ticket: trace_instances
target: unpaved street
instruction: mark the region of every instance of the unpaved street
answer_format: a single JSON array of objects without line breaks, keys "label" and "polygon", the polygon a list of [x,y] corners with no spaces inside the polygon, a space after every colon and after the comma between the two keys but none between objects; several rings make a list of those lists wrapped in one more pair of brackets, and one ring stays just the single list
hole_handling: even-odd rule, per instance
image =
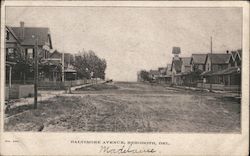
[{"label": "unpaved street", "polygon": [[118,82],[113,84],[106,84],[93,87],[82,88],[73,92],[73,94],[62,94],[48,100],[40,102],[37,110],[30,109],[22,114],[5,119],[5,131],[52,131],[56,132],[61,131],[74,131],[81,132],[85,131],[112,132],[212,132],[210,133],[219,132],[240,132],[240,103],[232,99],[221,94],[185,90],[167,87],[145,84],[122,82]]}]

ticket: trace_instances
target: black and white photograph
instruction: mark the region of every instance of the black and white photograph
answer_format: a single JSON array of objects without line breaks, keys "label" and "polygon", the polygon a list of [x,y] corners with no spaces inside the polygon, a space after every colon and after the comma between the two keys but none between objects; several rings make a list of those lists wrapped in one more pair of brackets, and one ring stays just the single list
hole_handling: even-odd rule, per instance
[{"label": "black and white photograph", "polygon": [[218,155],[247,156],[249,147],[249,2],[226,2],[212,1],[208,2],[160,1],[30,1],[3,1],[1,5],[1,34],[0,95],[1,99],[0,124],[0,155],[39,155],[44,156],[63,155],[158,155]]},{"label": "black and white photograph", "polygon": [[241,133],[242,58],[245,52],[242,48],[242,8],[236,7],[210,7],[204,8],[181,7],[177,8],[167,7],[41,7],[16,7],[6,7],[5,14],[5,83],[4,132],[102,132],[135,133]]}]

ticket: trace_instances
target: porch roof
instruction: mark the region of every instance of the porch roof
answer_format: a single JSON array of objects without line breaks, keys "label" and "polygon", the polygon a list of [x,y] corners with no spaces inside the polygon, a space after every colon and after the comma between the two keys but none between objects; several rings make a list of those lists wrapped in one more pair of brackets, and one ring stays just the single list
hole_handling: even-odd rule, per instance
[{"label": "porch roof", "polygon": [[201,73],[201,76],[211,76],[213,73],[213,71],[203,71],[205,72]]},{"label": "porch roof", "polygon": [[236,74],[240,74],[241,73],[241,69],[238,67],[231,67],[229,68],[215,72],[211,75],[223,75]]}]

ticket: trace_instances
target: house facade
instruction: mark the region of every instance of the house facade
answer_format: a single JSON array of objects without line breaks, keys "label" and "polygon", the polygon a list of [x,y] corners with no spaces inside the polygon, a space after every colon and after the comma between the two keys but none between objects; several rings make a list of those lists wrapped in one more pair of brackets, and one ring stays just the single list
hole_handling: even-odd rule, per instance
[{"label": "house facade", "polygon": [[[208,54],[206,60],[205,65],[206,63],[206,71],[201,74],[202,76],[205,80],[205,86],[206,88],[223,90],[240,90],[241,86],[241,61],[239,56],[238,51],[232,51],[230,54],[228,51],[225,53],[220,53]],[[240,54],[240,49],[239,52]]]},{"label": "house facade", "polygon": [[181,85],[183,82],[181,77],[181,73],[182,63],[181,58],[175,56],[172,60],[171,69],[171,74],[172,78],[171,80],[171,84],[176,85]]},{"label": "house facade", "polygon": [[6,62],[11,60],[18,65],[14,66],[13,67],[15,71],[16,72],[12,72],[12,79],[17,82],[20,83],[20,82],[25,83],[27,79],[32,81],[34,76],[34,72],[32,67],[32,63],[34,58],[34,49],[37,44],[38,52],[38,58],[39,62],[48,58],[51,50],[53,48],[49,28],[35,27],[25,27],[24,22],[20,22],[20,26],[18,27],[14,27],[6,26],[5,33],[6,31]]},{"label": "house facade", "polygon": [[207,54],[192,54],[190,62],[191,66],[191,71],[205,71],[205,62]]}]

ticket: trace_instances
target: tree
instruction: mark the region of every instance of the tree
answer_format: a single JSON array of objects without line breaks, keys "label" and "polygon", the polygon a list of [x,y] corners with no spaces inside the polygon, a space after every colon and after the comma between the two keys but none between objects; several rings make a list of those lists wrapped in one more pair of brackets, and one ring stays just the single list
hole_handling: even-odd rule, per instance
[{"label": "tree", "polygon": [[16,63],[13,68],[13,79],[22,80],[24,84],[27,78],[28,77],[33,74],[34,70],[33,69],[33,62],[31,58],[26,58],[25,54],[23,53],[23,49],[19,46],[17,46],[16,50],[15,48],[14,57],[15,63]]},{"label": "tree", "polygon": [[150,81],[149,72],[148,72],[145,70],[141,70],[140,73],[141,79],[144,81]]},{"label": "tree", "polygon": [[[74,63],[73,63],[76,70],[79,78],[88,78],[86,79],[94,78],[98,78],[105,79],[105,72],[107,65],[106,60],[104,59],[99,58],[95,53],[94,51],[90,50],[87,52],[83,50],[82,52],[79,52],[75,59]],[[90,74],[93,73],[93,75]]]}]

